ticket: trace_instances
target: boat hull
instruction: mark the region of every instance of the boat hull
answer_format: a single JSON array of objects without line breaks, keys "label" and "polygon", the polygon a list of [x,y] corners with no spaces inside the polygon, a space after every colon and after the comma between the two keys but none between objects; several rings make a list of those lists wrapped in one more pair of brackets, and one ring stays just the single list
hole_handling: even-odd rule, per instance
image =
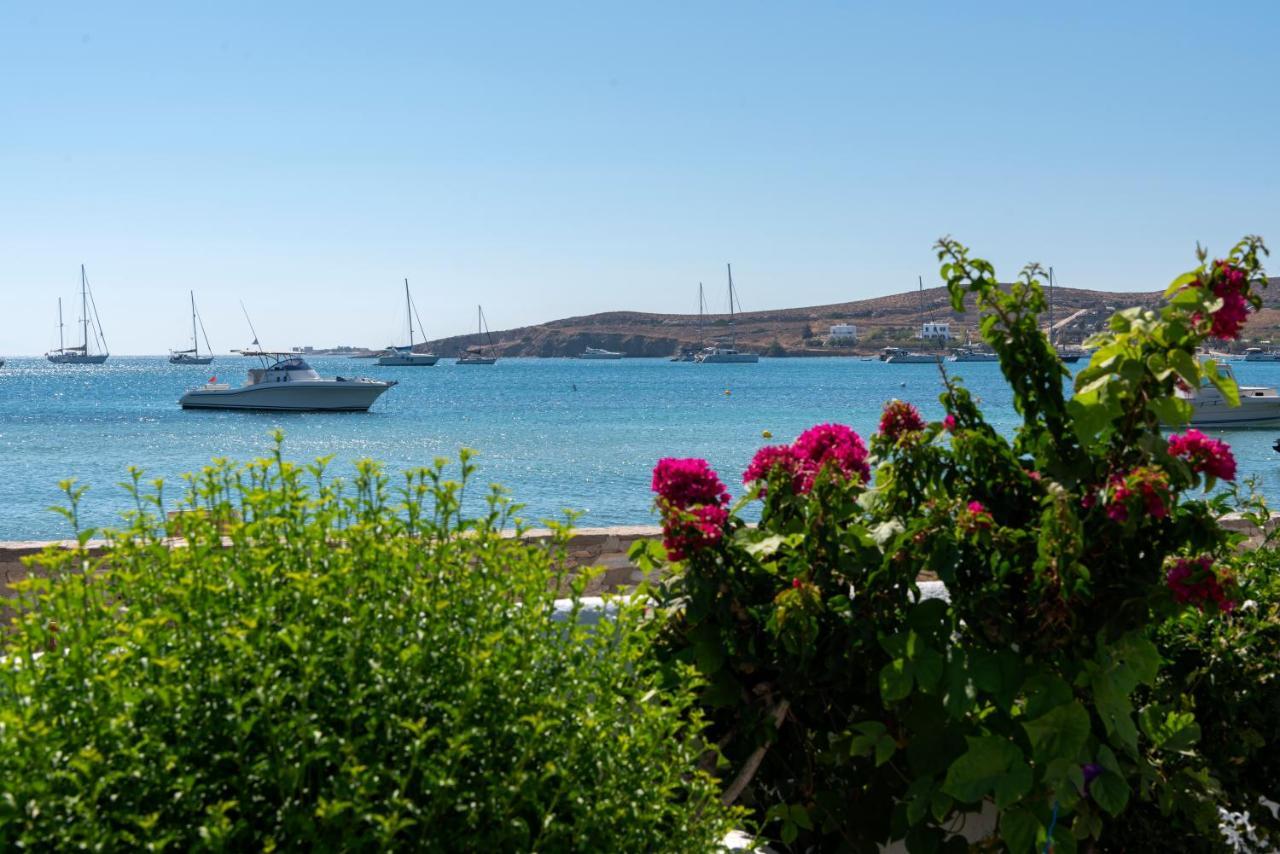
[{"label": "boat hull", "polygon": [[310,382],[265,383],[234,388],[223,386],[209,386],[193,389],[183,395],[179,402],[183,409],[207,409],[318,412],[364,412],[395,383],[366,380],[330,380]]},{"label": "boat hull", "polygon": [[619,360],[623,358],[623,354],[619,353],[612,354],[581,354],[578,358],[586,360]]},{"label": "boat hull", "polygon": [[212,356],[203,357],[181,356],[175,356],[169,358],[169,363],[175,365],[209,365],[214,361]]},{"label": "boat hull", "polygon": [[884,359],[885,363],[900,364],[925,364],[938,365],[942,360],[941,355],[930,354],[906,353],[891,355]]},{"label": "boat hull", "polygon": [[493,357],[463,357],[456,360],[456,364],[461,365],[494,365],[497,359]]},{"label": "boat hull", "polygon": [[106,362],[108,358],[108,354],[97,354],[89,355],[79,354],[64,353],[60,354],[47,354],[48,361],[54,364],[85,365],[100,365]]},{"label": "boat hull", "polygon": [[439,360],[438,356],[427,354],[395,354],[378,357],[377,364],[381,366],[400,367],[410,366],[419,367],[427,367],[436,365]]},{"label": "boat hull", "polygon": [[1194,427],[1267,427],[1280,425],[1280,399],[1274,397],[1257,399],[1252,403],[1248,397],[1241,397],[1240,406],[1234,407],[1230,406],[1225,399],[1218,398],[1192,401],[1193,412],[1190,424]]},{"label": "boat hull", "polygon": [[752,353],[705,353],[695,358],[697,361],[704,364],[739,364],[756,363],[760,360],[758,354]]}]

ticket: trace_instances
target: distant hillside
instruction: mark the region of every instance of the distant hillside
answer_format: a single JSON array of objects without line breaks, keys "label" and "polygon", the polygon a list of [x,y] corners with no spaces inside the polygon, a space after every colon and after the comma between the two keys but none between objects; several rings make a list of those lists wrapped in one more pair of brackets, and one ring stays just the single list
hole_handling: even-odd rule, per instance
[{"label": "distant hillside", "polygon": [[[810,356],[866,354],[890,345],[906,343],[918,334],[923,306],[925,320],[950,321],[953,335],[963,341],[968,331],[977,339],[976,316],[970,304],[965,313],[952,312],[945,288],[940,287],[875,298],[827,305],[740,313],[735,317],[738,347],[779,355]],[[728,335],[728,315],[712,314],[704,316],[700,333],[698,315],[613,311],[493,332],[492,339],[499,356],[577,356],[590,346],[620,351],[629,356],[668,356],[685,347],[697,347]],[[1098,329],[1115,309],[1136,306],[1156,306],[1162,293],[1122,293],[1058,287],[1054,294],[1054,315],[1059,324],[1059,341],[1076,344]],[[1272,279],[1263,310],[1251,318],[1245,337],[1280,340],[1280,279]],[[432,340],[418,349],[450,357],[469,346],[484,342],[476,334]],[[860,338],[855,346],[833,347],[824,345],[830,327],[838,323],[856,324]]]}]

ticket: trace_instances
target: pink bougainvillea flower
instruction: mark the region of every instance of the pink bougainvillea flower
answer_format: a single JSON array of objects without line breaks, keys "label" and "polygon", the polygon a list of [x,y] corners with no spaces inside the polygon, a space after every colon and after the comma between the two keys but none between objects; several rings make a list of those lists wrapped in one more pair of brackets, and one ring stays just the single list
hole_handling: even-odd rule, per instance
[{"label": "pink bougainvillea flower", "polygon": [[879,432],[892,441],[897,441],[907,434],[925,430],[925,422],[916,407],[909,403],[899,400],[892,400],[886,404],[883,410],[879,425]]},{"label": "pink bougainvillea flower", "polygon": [[717,505],[703,505],[690,509],[673,508],[669,505],[664,509],[663,528],[663,543],[670,560],[682,560],[694,553],[715,545],[723,539],[725,526],[729,515],[724,507]]},{"label": "pink bougainvillea flower", "polygon": [[[1203,275],[1196,278],[1188,287],[1207,288],[1212,295],[1222,300],[1223,305],[1210,315],[1211,326],[1209,334],[1218,339],[1237,340],[1251,310],[1247,297],[1248,285],[1246,271],[1225,260],[1216,260],[1208,272],[1208,282]],[[1198,322],[1204,318],[1197,313],[1192,319]]]},{"label": "pink bougainvillea flower", "polygon": [[989,510],[981,501],[971,500],[959,514],[957,522],[960,528],[967,532],[990,529],[994,524],[994,520]]},{"label": "pink bougainvillea flower", "polygon": [[953,433],[956,428],[956,420],[953,414],[947,414],[942,421],[942,425],[945,430]]},{"label": "pink bougainvillea flower", "polygon": [[1158,520],[1167,516],[1172,498],[1167,473],[1153,467],[1142,466],[1125,473],[1116,473],[1110,477],[1103,497],[1108,517],[1114,521],[1122,523],[1129,519],[1134,497],[1140,499],[1146,514]]},{"label": "pink bougainvillea flower", "polygon": [[830,467],[846,477],[858,476],[864,484],[871,479],[866,446],[856,432],[844,425],[832,424],[821,424],[810,428],[800,435],[792,446],[792,451],[798,462],[801,476],[800,492],[809,492],[821,470]]},{"label": "pink bougainvillea flower", "polygon": [[659,460],[653,471],[652,488],[668,503],[680,509],[702,504],[724,505],[728,503],[730,496],[718,476],[705,460],[694,458],[686,459],[664,458]]},{"label": "pink bougainvillea flower", "polygon": [[1234,480],[1236,473],[1236,461],[1230,448],[1224,441],[1212,439],[1195,429],[1190,429],[1184,434],[1171,436],[1168,441],[1168,451],[1170,455],[1183,460],[1196,472],[1221,480]]},{"label": "pink bougainvillea flower", "polygon": [[[800,462],[790,445],[764,446],[758,450],[743,475],[743,482],[747,484],[766,481],[771,473],[778,467],[791,474],[793,490],[798,490],[802,479]],[[762,486],[761,494],[765,492]]]},{"label": "pink bougainvillea flower", "polygon": [[1212,602],[1222,611],[1228,613],[1235,609],[1235,602],[1227,596],[1223,581],[1228,579],[1221,578],[1215,570],[1211,557],[1206,555],[1195,558],[1178,558],[1166,572],[1166,585],[1171,592],[1175,601],[1181,604],[1194,604],[1202,611],[1207,603]]}]

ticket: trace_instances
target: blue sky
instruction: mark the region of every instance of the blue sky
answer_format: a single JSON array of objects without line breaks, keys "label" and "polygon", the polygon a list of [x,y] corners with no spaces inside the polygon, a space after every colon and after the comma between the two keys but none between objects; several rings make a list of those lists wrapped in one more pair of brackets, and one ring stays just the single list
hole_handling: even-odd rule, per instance
[{"label": "blue sky", "polygon": [[399,288],[407,275],[431,337],[469,331],[479,301],[495,329],[607,309],[693,311],[700,279],[723,304],[724,263],[731,260],[745,309],[835,302],[911,288],[918,273],[936,283],[933,240],[953,233],[1011,274],[1028,259],[1055,265],[1063,285],[1132,290],[1157,288],[1190,264],[1197,239],[1220,251],[1244,233],[1261,233],[1280,245],[1280,78],[1273,60],[1280,8],[1272,4],[843,4],[829,3],[109,4],[7,3],[0,31],[0,353],[38,353],[56,343],[55,297],[72,297],[85,262],[114,353],[159,353],[184,341],[186,290],[194,288],[217,350],[247,343],[239,301],[247,303],[265,345],[386,344],[402,322]]}]

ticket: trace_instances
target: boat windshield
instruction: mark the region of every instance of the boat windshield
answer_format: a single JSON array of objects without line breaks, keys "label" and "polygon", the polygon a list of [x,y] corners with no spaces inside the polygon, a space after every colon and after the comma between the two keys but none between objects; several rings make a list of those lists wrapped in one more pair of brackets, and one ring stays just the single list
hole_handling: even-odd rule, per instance
[{"label": "boat windshield", "polygon": [[304,359],[297,357],[283,359],[272,366],[272,370],[301,371],[312,371],[311,367]]}]

